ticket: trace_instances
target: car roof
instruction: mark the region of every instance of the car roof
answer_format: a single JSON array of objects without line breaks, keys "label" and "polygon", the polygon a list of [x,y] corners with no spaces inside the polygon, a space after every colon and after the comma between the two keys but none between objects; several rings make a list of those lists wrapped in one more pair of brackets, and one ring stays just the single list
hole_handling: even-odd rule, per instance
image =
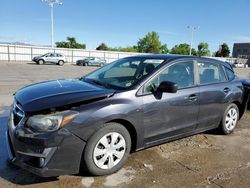
[{"label": "car roof", "polygon": [[230,63],[218,60],[213,58],[203,57],[194,56],[184,55],[168,54],[150,54],[146,55],[141,55],[131,56],[134,58],[140,58],[157,59],[163,59],[168,60],[168,62],[173,60],[184,59],[191,59],[202,60],[206,60],[212,62],[216,62],[223,65],[224,66],[225,66],[230,69],[233,69]]}]

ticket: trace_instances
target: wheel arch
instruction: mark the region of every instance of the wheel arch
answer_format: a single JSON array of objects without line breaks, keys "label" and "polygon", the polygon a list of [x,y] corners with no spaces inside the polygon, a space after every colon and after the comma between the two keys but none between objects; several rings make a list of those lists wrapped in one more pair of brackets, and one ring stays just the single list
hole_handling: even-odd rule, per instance
[{"label": "wheel arch", "polygon": [[133,124],[130,122],[126,120],[122,119],[113,119],[115,120],[111,120],[105,123],[118,123],[124,126],[128,131],[130,135],[131,139],[131,151],[129,152],[133,152],[136,151],[137,143],[137,132]]},{"label": "wheel arch", "polygon": [[232,103],[236,105],[238,107],[239,111],[239,119],[241,119],[241,118],[244,114],[246,107],[243,103],[241,103],[238,101],[232,101]]}]

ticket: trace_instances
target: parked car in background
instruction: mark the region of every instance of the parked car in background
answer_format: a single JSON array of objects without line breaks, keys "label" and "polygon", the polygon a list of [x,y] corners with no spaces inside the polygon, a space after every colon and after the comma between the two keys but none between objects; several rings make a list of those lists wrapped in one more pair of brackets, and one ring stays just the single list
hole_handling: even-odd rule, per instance
[{"label": "parked car in background", "polygon": [[86,58],[79,60],[76,61],[76,65],[85,66],[104,66],[106,64],[106,60],[96,57],[86,57]]},{"label": "parked car in background", "polygon": [[246,64],[242,63],[235,62],[234,64],[233,62],[233,67],[236,68],[244,68],[246,66],[244,65]]},{"label": "parked car in background", "polygon": [[25,87],[16,92],[10,115],[8,129],[6,133],[8,152],[12,163],[41,176],[49,177],[65,174],[77,174],[81,168],[94,175],[106,175],[117,171],[124,165],[129,153],[181,138],[213,129],[218,128],[225,134],[231,134],[237,126],[238,121],[244,113],[246,108],[250,83],[240,79],[235,75],[231,65],[217,60],[188,56],[166,55],[148,55],[123,58],[105,66],[79,79],[56,80],[44,82]]},{"label": "parked car in background", "polygon": [[47,63],[51,63],[56,64],[61,66],[64,65],[65,61],[66,63],[66,57],[64,55],[57,53],[46,53],[46,54],[39,56],[34,57],[32,60],[33,61],[40,65]]}]

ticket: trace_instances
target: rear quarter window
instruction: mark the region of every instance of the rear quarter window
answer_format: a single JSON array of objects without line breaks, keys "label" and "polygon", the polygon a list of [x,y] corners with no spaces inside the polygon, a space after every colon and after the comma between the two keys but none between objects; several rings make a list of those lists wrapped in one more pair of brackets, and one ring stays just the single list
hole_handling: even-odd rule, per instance
[{"label": "rear quarter window", "polygon": [[233,71],[225,67],[225,72],[226,70],[227,77],[229,81],[233,80],[235,77],[235,75]]}]

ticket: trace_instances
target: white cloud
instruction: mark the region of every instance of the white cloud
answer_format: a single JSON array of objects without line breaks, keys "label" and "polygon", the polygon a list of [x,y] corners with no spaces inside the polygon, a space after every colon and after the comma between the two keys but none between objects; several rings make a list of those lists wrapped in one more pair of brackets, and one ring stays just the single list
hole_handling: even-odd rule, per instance
[{"label": "white cloud", "polygon": [[233,40],[236,42],[250,42],[250,36],[237,36],[233,37]]}]

